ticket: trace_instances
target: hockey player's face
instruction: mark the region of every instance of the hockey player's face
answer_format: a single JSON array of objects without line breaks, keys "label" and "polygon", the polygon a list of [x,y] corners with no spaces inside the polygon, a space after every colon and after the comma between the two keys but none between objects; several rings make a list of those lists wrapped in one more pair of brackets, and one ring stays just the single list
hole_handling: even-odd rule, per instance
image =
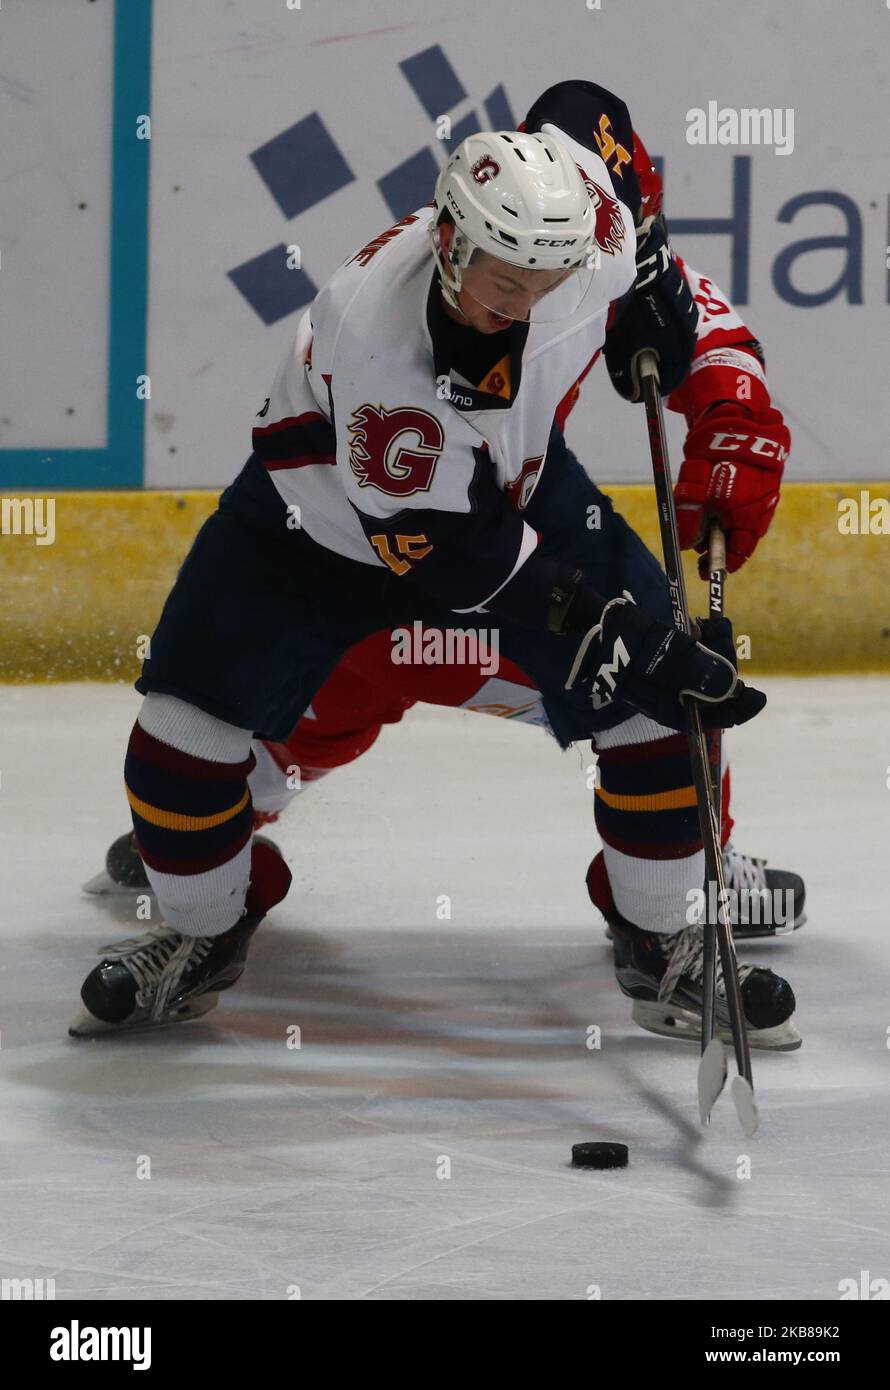
[{"label": "hockey player's face", "polygon": [[483,252],[478,252],[463,272],[461,290],[458,295],[458,302],[467,321],[481,333],[494,333],[502,330],[513,321],[527,321],[536,303],[564,280],[570,272],[558,271],[537,271],[513,266]]},{"label": "hockey player's face", "polygon": [[[562,271],[536,271],[513,266],[481,250],[477,250],[468,266],[463,270],[461,289],[457,295],[462,321],[482,333],[491,334],[501,331],[514,321],[527,321],[535,304],[573,272]],[[440,237],[443,250],[447,252],[453,235],[453,226],[440,227]],[[455,317],[454,311],[446,304],[446,312]]]}]

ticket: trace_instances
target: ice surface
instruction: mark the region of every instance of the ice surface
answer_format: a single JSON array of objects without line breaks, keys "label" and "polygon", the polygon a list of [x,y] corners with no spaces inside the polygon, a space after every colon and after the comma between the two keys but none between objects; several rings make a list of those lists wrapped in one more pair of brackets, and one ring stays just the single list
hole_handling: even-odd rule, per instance
[{"label": "ice surface", "polygon": [[[541,731],[481,716],[420,707],[384,734],[367,756],[305,793],[277,830],[296,879],[290,897],[258,931],[245,978],[206,1019],[150,1035],[75,1043],[64,1034],[97,946],[134,931],[126,909],[81,896],[80,884],[101,866],[107,843],[128,825],[120,762],[139,697],[124,687],[78,686],[1,689],[0,906],[4,966],[0,998],[0,1276],[56,1279],[56,1298],[236,1299],[404,1299],[587,1299],[675,1298],[837,1299],[840,1279],[890,1275],[890,935],[887,922],[890,684],[885,679],[768,681],[768,712],[732,739],[737,845],[807,877],[809,924],[794,936],[759,945],[756,954],[795,984],[804,1046],[797,1054],[753,1055],[762,1130],[746,1142],[725,1095],[707,1133],[697,1123],[695,1047],[639,1032],[611,976],[609,946],[584,894],[584,871],[596,845],[582,748],[562,755]],[[571,1143],[600,1137],[629,1144],[630,1167],[606,1173],[570,1169]],[[437,920],[437,900],[450,895],[452,921]],[[585,1047],[588,1027],[601,1029],[600,1050]],[[302,1047],[287,1047],[289,1026],[300,1027]]]}]

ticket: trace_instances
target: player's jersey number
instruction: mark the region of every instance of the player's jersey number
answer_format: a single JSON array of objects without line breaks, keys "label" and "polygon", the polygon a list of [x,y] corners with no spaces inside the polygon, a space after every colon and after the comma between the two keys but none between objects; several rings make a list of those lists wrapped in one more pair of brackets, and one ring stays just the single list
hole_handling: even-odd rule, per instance
[{"label": "player's jersey number", "polygon": [[[370,537],[370,541],[380,557],[396,575],[403,576],[411,567],[412,563],[422,559],[431,552],[433,548],[426,535],[407,535],[401,534],[391,537],[383,532]],[[391,543],[394,539],[396,549],[394,551]]]}]

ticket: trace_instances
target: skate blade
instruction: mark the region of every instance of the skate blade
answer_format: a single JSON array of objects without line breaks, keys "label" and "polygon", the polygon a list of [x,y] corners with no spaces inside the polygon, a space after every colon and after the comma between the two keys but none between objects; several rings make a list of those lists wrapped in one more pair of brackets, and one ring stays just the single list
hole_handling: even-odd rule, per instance
[{"label": "skate blade", "polygon": [[733,927],[733,937],[736,942],[745,942],[751,940],[762,941],[766,939],[786,937],[792,935],[807,923],[807,915],[805,911],[798,916],[787,930],[783,927],[737,925]]},{"label": "skate blade", "polygon": [[[632,1016],[634,1021],[648,1031],[667,1037],[674,1037],[701,1043],[701,1020],[699,1014],[659,1001],[633,1000]],[[790,1018],[782,1024],[764,1029],[747,1029],[749,1047],[764,1050],[789,1051],[798,1049],[802,1043],[802,1037]],[[732,1036],[728,1026],[717,1026],[716,1036],[731,1045]]]},{"label": "skate blade", "polygon": [[116,897],[131,899],[141,894],[151,896],[151,889],[145,885],[127,885],[121,884],[112,879],[104,869],[82,885],[82,891],[88,895]]},{"label": "skate blade", "polygon": [[119,1024],[109,1023],[99,1019],[85,1010],[74,1019],[68,1030],[69,1037],[81,1039],[128,1033],[149,1032],[172,1023],[183,1022],[198,1018],[213,1010],[218,1005],[218,994],[207,994],[196,997],[169,1011],[159,1020],[148,1019],[132,1024],[125,1022]]}]

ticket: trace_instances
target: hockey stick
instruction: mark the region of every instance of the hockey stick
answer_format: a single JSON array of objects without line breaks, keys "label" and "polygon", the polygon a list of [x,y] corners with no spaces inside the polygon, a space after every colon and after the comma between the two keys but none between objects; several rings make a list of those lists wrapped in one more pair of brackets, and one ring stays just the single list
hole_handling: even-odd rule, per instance
[{"label": "hockey stick", "polygon": [[[725,539],[718,521],[713,520],[709,529],[709,617],[722,617],[724,609],[725,550]],[[716,937],[713,931],[706,931],[704,940],[702,1050],[703,1054],[715,1034]],[[718,730],[712,732],[708,740],[708,748],[714,815],[722,842],[722,733]]]},{"label": "hockey stick", "polygon": [[[725,579],[726,573],[726,552],[725,537],[718,519],[711,518],[708,535],[709,565],[709,617],[722,617],[724,612]],[[722,730],[713,731],[709,744],[710,761],[715,812],[718,826],[722,826]]]},{"label": "hockey stick", "polygon": [[[715,925],[706,920],[703,932],[703,993],[701,1051],[702,1055],[698,1075],[699,1110],[702,1124],[709,1124],[710,1114],[725,1085],[727,1077],[726,1053],[722,1041],[715,1036],[716,986],[716,965],[717,945]],[[722,617],[724,609],[725,539],[718,521],[714,520],[709,527],[709,617]],[[722,732],[712,731],[707,741],[711,779],[711,793],[715,820],[722,842]]]},{"label": "hockey stick", "polygon": [[[707,744],[698,707],[693,699],[686,705],[689,721],[688,741],[708,885],[714,884],[717,890],[716,922],[711,920],[712,893],[706,893],[707,917],[704,926],[704,940],[714,935],[720,953],[738,1076],[733,1079],[732,1094],[743,1130],[748,1137],[756,1130],[758,1119],[752,1083],[753,1079],[732,935],[728,919],[719,830],[712,793]],[[646,414],[665,569],[669,585],[675,627],[688,634],[692,632],[679,544],[673,490],[658,380],[657,360],[653,352],[640,353],[638,363]],[[714,1034],[708,1039],[703,1016],[702,1025],[703,1054],[699,1066],[699,1102],[701,1118],[705,1124],[727,1076],[722,1041]],[[715,1028],[712,1009],[710,1028]]]}]

